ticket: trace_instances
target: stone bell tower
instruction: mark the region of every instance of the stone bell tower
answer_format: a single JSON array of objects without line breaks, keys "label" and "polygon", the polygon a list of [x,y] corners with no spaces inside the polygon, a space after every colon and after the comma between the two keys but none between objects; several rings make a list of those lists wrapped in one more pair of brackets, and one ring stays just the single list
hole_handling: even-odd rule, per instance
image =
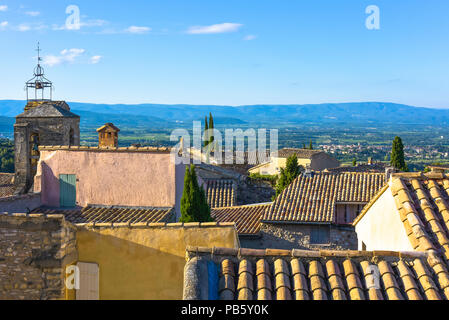
[{"label": "stone bell tower", "polygon": [[39,159],[39,145],[64,145],[79,146],[80,142],[80,128],[79,130],[80,117],[70,111],[70,108],[66,102],[52,100],[53,83],[44,76],[44,70],[40,64],[41,61],[39,43],[38,46],[38,58],[37,65],[34,70],[34,77],[26,82],[27,103],[24,109],[24,112],[16,116],[16,122],[14,126],[15,156],[15,175],[16,193],[25,193],[29,191],[33,184],[34,176],[36,172]]}]

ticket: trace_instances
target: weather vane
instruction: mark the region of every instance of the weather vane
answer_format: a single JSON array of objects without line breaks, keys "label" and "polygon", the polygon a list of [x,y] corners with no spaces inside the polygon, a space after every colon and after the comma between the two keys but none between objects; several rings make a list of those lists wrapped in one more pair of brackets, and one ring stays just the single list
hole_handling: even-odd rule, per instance
[{"label": "weather vane", "polygon": [[[26,83],[27,101],[34,100],[39,101],[48,100],[52,100],[52,96],[53,86],[51,81],[44,77],[44,70],[40,64],[42,60],[40,54],[41,50],[40,48],[40,44],[38,41],[36,51],[38,52],[37,65],[34,70],[34,77],[28,81]],[[50,92],[50,99],[45,99],[45,91],[46,87]],[[29,92],[30,89],[34,90],[34,99],[30,99]]]}]

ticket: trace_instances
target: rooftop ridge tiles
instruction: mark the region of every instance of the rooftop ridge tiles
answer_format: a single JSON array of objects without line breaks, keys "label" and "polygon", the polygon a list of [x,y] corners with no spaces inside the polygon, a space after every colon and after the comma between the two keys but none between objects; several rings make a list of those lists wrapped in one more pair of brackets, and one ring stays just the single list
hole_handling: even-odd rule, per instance
[{"label": "rooftop ridge tiles", "polygon": [[39,150],[44,151],[55,151],[59,150],[72,151],[84,151],[88,150],[89,151],[108,152],[112,151],[121,152],[171,152],[172,148],[170,147],[132,147],[134,148],[126,147],[110,147],[88,146],[71,146],[51,145],[43,146],[39,146]]},{"label": "rooftop ridge tiles", "polygon": [[250,256],[259,257],[289,257],[296,258],[300,257],[317,258],[358,258],[391,257],[401,259],[412,259],[427,258],[429,254],[428,252],[414,251],[406,251],[402,252],[398,251],[366,251],[344,250],[319,250],[321,251],[292,249],[293,250],[273,249],[257,249],[243,248],[230,250],[227,248],[216,247],[212,248],[192,246],[187,246],[185,250],[189,253],[203,252],[201,253],[213,253],[214,255],[244,257]]},{"label": "rooftop ridge tiles", "polygon": [[[188,223],[180,223],[158,222],[86,222],[88,223],[82,222],[84,223],[75,223],[75,225],[80,227],[97,228],[118,228],[122,227],[135,228],[175,228],[179,227],[184,228],[191,228],[195,227],[199,228],[222,227],[235,227],[234,223],[212,222],[202,223],[198,222]],[[58,216],[64,216],[63,214]]]},{"label": "rooftop ridge tiles", "polygon": [[274,203],[272,202],[265,202],[263,203],[247,204],[243,205],[229,206],[223,207],[219,207],[213,208],[214,212],[216,210],[235,209],[249,207],[266,206],[271,205]]}]

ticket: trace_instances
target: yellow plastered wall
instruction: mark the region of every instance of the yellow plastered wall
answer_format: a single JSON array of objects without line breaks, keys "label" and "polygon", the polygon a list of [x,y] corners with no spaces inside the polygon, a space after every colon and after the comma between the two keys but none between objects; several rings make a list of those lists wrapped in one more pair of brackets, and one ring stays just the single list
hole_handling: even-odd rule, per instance
[{"label": "yellow plastered wall", "polygon": [[239,244],[237,235],[234,225],[199,227],[186,227],[167,224],[167,227],[149,227],[135,228],[131,227],[107,228],[79,228],[77,235],[77,248],[80,262],[98,263],[100,281],[99,294],[101,299],[182,299],[183,283],[183,274],[185,262],[185,251],[187,245],[195,246],[239,248]]}]

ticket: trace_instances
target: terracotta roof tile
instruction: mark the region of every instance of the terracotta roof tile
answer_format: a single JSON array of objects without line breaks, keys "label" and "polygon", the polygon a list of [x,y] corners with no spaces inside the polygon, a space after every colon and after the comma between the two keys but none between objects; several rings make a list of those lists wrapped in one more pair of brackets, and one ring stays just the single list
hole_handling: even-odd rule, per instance
[{"label": "terracotta roof tile", "polygon": [[253,278],[254,274],[251,261],[247,260],[241,260],[239,265],[237,289],[238,293],[238,300],[253,300],[254,288],[253,282]]},{"label": "terracotta roof tile", "polygon": [[363,278],[365,286],[368,296],[366,297],[370,300],[384,300],[382,292],[379,281],[381,279],[376,279],[376,277],[380,276],[380,272],[378,270],[377,266],[373,265],[369,261],[365,260],[360,262],[361,269],[363,273]]},{"label": "terracotta roof tile", "polygon": [[[243,300],[252,299],[267,300],[272,299],[287,300],[291,299],[302,300],[361,300],[365,299],[374,300],[415,300],[448,299],[449,277],[446,267],[441,258],[430,253],[418,252],[399,253],[395,252],[357,252],[317,251],[302,255],[300,250],[292,250],[288,256],[283,253],[277,256],[273,255],[277,250],[262,250],[246,249],[234,250],[231,255],[221,255],[216,253],[229,253],[229,250],[188,247],[187,252],[188,261],[194,257],[201,257],[217,264],[219,272],[218,296],[222,299],[232,300],[239,299]],[[208,275],[199,273],[200,278]]]},{"label": "terracotta roof tile", "polygon": [[349,293],[351,300],[365,300],[362,284],[359,273],[358,274],[357,268],[353,260],[347,259],[343,263],[344,275],[345,275]]},{"label": "terracotta roof tile", "polygon": [[60,214],[64,215],[65,219],[70,222],[75,224],[94,223],[111,223],[115,224],[122,223],[132,223],[130,224],[143,223],[170,222],[174,219],[174,208],[132,207],[115,207],[93,206],[86,206],[88,207],[69,209],[56,209],[41,207],[35,209],[30,213],[49,214]]},{"label": "terracotta roof tile", "polygon": [[443,255],[447,262],[449,259],[449,235],[448,231],[449,221],[449,197],[448,192],[449,188],[449,178],[442,174],[437,175],[435,174],[403,174],[399,175],[394,175],[391,182],[391,191],[394,197],[397,210],[403,222],[405,230],[411,244],[415,250],[425,251],[430,250],[439,250]]},{"label": "terracotta roof tile", "polygon": [[345,292],[345,288],[343,284],[342,277],[338,263],[334,260],[328,260],[326,263],[326,267],[327,271],[331,294],[333,298],[333,300],[347,300]]},{"label": "terracotta roof tile", "polygon": [[310,300],[309,294],[309,290],[307,280],[307,274],[303,263],[298,259],[291,259],[291,265],[293,281],[293,298],[296,300]]},{"label": "terracotta roof tile", "polygon": [[259,233],[260,229],[260,224],[263,213],[268,209],[271,203],[266,204],[260,204],[239,206],[219,208],[212,208],[211,213],[212,217],[218,222],[235,222],[238,234],[243,235],[253,235]]},{"label": "terracotta roof tile", "polygon": [[205,181],[206,187],[205,186],[206,197],[209,204],[211,208],[229,207],[235,205],[235,200],[236,194],[235,192],[236,186],[233,180],[229,179],[209,179]]},{"label": "terracotta roof tile", "polygon": [[14,174],[12,173],[0,173],[0,198],[3,197],[8,197],[13,195],[15,191],[15,187],[13,182]]},{"label": "terracotta roof tile", "polygon": [[282,259],[277,259],[274,263],[274,276],[275,280],[276,298],[278,300],[292,300],[291,292],[290,275],[290,271],[288,265],[286,261]]},{"label": "terracotta roof tile", "polygon": [[338,202],[342,203],[346,202],[363,204],[368,203],[373,196],[385,185],[385,175],[378,173],[333,173],[317,172],[311,178],[304,175],[298,176],[276,199],[271,207],[265,211],[262,220],[267,221],[285,221],[318,222],[335,222],[335,207]]}]

